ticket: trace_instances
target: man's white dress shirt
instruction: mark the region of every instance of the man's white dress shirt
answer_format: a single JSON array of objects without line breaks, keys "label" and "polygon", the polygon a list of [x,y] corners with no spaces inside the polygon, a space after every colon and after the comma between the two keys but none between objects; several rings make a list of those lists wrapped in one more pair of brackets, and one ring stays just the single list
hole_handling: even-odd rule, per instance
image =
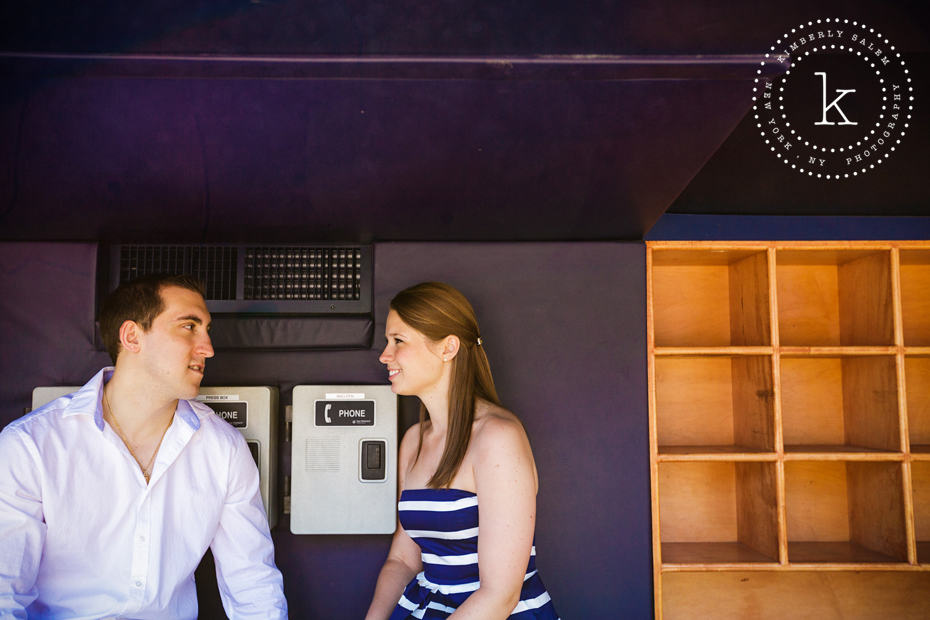
[{"label": "man's white dress shirt", "polygon": [[199,402],[180,400],[157,455],[149,484],[121,439],[104,420],[101,402],[102,388],[114,369],[104,368],[76,393],[56,400],[7,426],[0,435],[0,617],[109,618],[196,618],[197,607],[194,572],[208,546],[213,552],[223,607],[231,618],[287,618],[282,578],[274,563],[273,546],[260,494],[258,472],[243,436]]}]

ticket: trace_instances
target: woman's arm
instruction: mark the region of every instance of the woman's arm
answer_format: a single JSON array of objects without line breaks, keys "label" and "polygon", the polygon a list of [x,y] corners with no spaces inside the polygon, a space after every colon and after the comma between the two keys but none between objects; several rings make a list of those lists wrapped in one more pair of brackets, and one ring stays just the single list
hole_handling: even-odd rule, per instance
[{"label": "woman's arm", "polygon": [[413,564],[419,565],[420,561],[419,548],[399,526],[393,539],[390,551],[378,577],[373,598],[365,618],[369,620],[385,620],[390,616],[409,581],[421,570]]},{"label": "woman's arm", "polygon": [[[388,555],[378,577],[372,601],[366,615],[366,620],[386,620],[395,608],[400,597],[409,581],[421,570],[422,566],[419,546],[410,538],[398,522]],[[403,491],[406,472],[416,450],[419,436],[419,423],[406,431],[401,444],[398,462],[398,493]]]},{"label": "woman's arm", "polygon": [[480,515],[478,554],[480,585],[449,618],[456,620],[494,620],[508,617],[518,602],[533,543],[536,507],[536,476],[532,453],[525,433],[518,420],[494,416],[490,416],[473,439],[475,452],[474,469]]}]

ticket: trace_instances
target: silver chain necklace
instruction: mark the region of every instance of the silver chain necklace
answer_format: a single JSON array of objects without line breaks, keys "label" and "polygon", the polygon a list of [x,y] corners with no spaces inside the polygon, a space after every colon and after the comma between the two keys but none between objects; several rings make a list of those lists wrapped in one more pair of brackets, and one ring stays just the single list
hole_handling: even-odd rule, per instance
[{"label": "silver chain necklace", "polygon": [[150,481],[152,470],[152,466],[156,457],[165,434],[169,425],[166,425],[151,456],[146,464],[143,464],[137,455],[126,435],[119,424],[114,410],[109,402],[106,390],[104,388],[104,400],[110,415],[110,421],[112,421],[114,429],[129,451],[131,455],[141,469],[146,483]]}]

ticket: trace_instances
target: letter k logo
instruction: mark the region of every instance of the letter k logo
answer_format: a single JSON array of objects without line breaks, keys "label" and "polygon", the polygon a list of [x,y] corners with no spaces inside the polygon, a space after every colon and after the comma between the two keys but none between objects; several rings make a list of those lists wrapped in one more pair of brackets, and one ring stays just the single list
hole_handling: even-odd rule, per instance
[{"label": "letter k logo", "polygon": [[[815,123],[815,125],[857,125],[857,122],[850,122],[837,103],[847,94],[856,92],[856,89],[835,89],[839,95],[827,106],[827,76],[826,72],[816,72],[815,75],[822,77],[822,117],[821,121]],[[843,122],[837,123],[831,122],[827,120],[827,113],[830,108],[835,108],[843,119]]]}]

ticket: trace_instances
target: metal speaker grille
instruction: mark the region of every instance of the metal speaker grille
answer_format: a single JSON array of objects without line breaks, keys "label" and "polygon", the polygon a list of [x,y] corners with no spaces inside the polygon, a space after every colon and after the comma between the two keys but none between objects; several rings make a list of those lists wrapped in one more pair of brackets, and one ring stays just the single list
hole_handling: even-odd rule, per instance
[{"label": "metal speaker grille", "polygon": [[159,273],[188,274],[198,278],[205,286],[207,300],[236,300],[236,274],[238,255],[238,248],[226,246],[207,246],[149,245],[141,246],[125,245],[120,247],[120,282],[141,276]]},{"label": "metal speaker grille", "polygon": [[273,247],[249,247],[245,249],[244,299],[251,300],[359,300],[361,295],[361,276],[362,268],[361,251],[356,248]]},{"label": "metal speaker grille", "polygon": [[305,471],[336,472],[340,471],[340,457],[342,446],[340,437],[326,437],[322,438],[305,438]]}]

